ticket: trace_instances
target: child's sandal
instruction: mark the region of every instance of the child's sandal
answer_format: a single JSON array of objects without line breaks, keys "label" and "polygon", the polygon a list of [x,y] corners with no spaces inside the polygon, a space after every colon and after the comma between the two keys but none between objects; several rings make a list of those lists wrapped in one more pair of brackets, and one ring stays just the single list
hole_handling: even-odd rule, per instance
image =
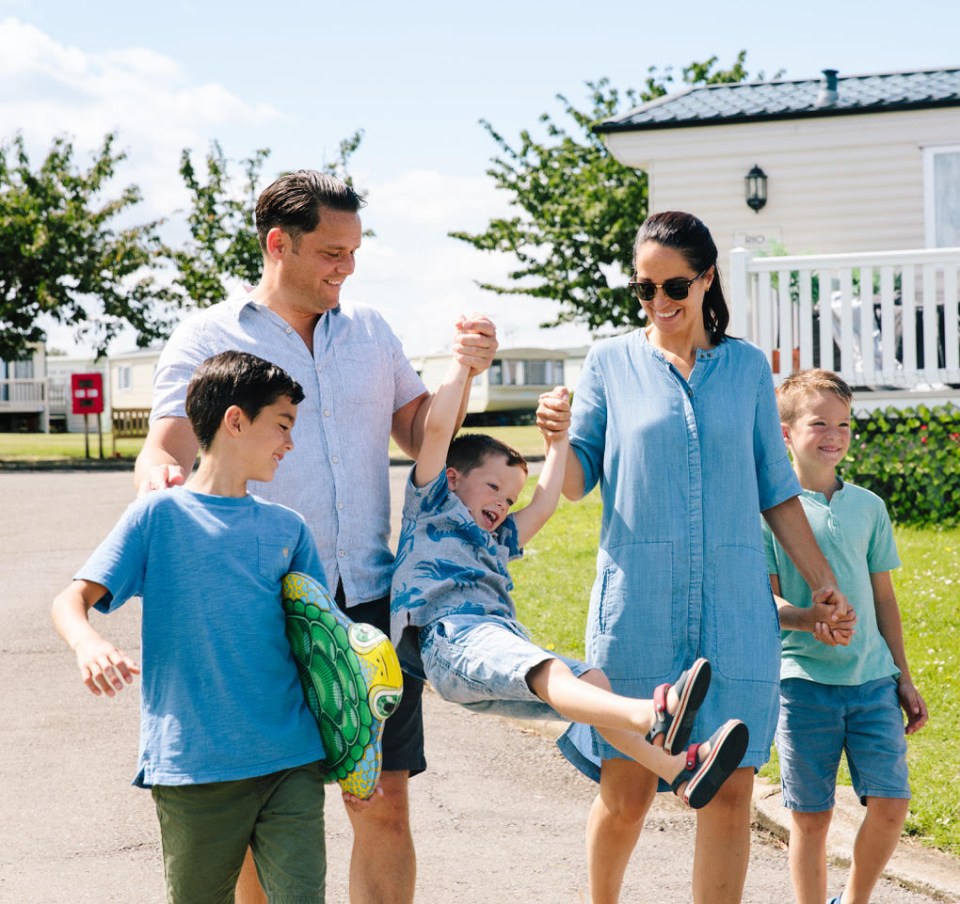
[{"label": "child's sandal", "polygon": [[683,672],[672,687],[678,698],[677,708],[672,715],[667,710],[668,693],[671,688],[670,684],[662,684],[655,689],[653,699],[656,718],[645,738],[651,743],[660,734],[664,735],[663,751],[671,755],[683,749],[688,743],[697,712],[705,697],[711,680],[711,667],[706,659],[700,658],[695,661],[688,670]]},{"label": "child's sandal", "polygon": [[[701,763],[698,755],[702,744],[691,744],[687,751],[685,767],[670,784],[672,789],[690,808],[697,809],[707,806],[723,783],[738,767],[748,747],[749,733],[747,726],[741,720],[728,720],[709,739],[710,751]],[[684,791],[681,795],[678,788],[685,783]]]}]

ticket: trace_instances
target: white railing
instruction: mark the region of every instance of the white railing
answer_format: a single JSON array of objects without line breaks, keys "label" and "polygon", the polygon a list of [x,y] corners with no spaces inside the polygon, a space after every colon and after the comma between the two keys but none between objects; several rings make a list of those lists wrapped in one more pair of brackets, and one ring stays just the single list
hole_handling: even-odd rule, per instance
[{"label": "white railing", "polygon": [[778,383],[792,370],[821,367],[837,371],[851,386],[917,390],[960,384],[960,299],[958,295],[960,248],[806,256],[756,257],[741,248],[731,252],[730,292],[731,334],[748,338],[766,352]]},{"label": "white railing", "polygon": [[68,391],[64,382],[49,378],[47,379],[0,379],[0,412],[29,413],[39,413],[42,432],[49,432],[51,414],[66,415]]},{"label": "white railing", "polygon": [[39,379],[0,379],[0,410],[37,411],[47,403],[48,391],[47,380]]}]

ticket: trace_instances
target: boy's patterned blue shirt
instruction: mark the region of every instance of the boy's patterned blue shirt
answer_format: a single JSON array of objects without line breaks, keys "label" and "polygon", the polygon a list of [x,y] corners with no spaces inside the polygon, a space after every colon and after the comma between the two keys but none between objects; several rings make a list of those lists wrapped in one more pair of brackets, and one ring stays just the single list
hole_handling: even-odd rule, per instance
[{"label": "boy's patterned blue shirt", "polygon": [[513,619],[516,615],[510,592],[513,587],[506,562],[522,555],[515,521],[512,514],[492,533],[481,528],[458,497],[449,490],[445,471],[428,485],[418,488],[413,484],[412,473],[407,482],[402,524],[393,579],[391,607],[391,639],[397,645],[406,626],[424,627],[439,618],[452,614],[494,615]]}]

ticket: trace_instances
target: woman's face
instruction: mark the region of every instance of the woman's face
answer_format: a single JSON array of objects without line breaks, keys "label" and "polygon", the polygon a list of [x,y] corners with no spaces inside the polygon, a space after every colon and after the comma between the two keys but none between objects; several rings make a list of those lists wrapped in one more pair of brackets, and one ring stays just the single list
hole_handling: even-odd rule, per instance
[{"label": "woman's face", "polygon": [[[706,344],[708,337],[703,322],[702,306],[704,295],[712,282],[714,271],[712,266],[702,275],[698,276],[682,253],[652,241],[645,241],[638,247],[635,262],[635,281],[643,283],[650,283],[660,286],[651,301],[641,303],[653,330],[664,337],[679,338],[689,337],[700,345]],[[677,279],[694,281],[689,285],[686,298],[679,300],[671,299],[662,288],[663,283]]]}]

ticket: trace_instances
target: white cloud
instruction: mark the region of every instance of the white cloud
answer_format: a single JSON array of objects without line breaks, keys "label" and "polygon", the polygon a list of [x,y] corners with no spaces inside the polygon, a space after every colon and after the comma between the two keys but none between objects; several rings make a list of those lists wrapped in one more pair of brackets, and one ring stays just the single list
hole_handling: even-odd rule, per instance
[{"label": "white cloud", "polygon": [[[195,84],[177,61],[152,50],[134,47],[96,54],[61,44],[34,27],[11,18],[0,21],[0,139],[18,130],[24,135],[33,162],[38,164],[54,135],[71,135],[80,161],[101,144],[105,132],[118,131],[118,145],[129,153],[117,176],[121,184],[138,183],[145,199],[135,214],[141,220],[170,215],[188,200],[177,171],[183,147],[203,155],[210,139],[288,119],[288,112],[247,102],[220,84]],[[447,349],[457,315],[481,310],[497,322],[502,345],[575,345],[587,341],[586,330],[570,327],[555,331],[539,331],[538,324],[555,316],[555,307],[547,302],[518,296],[500,297],[477,288],[476,281],[504,284],[513,261],[505,256],[481,252],[448,236],[450,230],[481,232],[492,217],[509,214],[507,200],[487,176],[459,177],[417,168],[380,182],[374,173],[355,172],[357,183],[366,189],[369,204],[364,213],[364,224],[374,229],[377,237],[366,240],[358,258],[358,270],[346,286],[346,296],[371,303],[382,311],[413,356]],[[50,331],[51,344],[79,352],[67,330],[55,328]],[[260,144],[251,130],[237,156],[247,156]],[[113,344],[119,351],[133,345],[132,337],[125,336]],[[274,155],[282,160],[288,149],[274,147]]]},{"label": "white cloud", "polygon": [[379,308],[403,341],[407,354],[418,355],[447,350],[458,315],[482,311],[497,323],[501,346],[543,345],[553,347],[582,344],[590,340],[587,330],[578,326],[541,330],[539,324],[556,316],[557,307],[549,302],[524,296],[502,296],[480,289],[477,283],[509,284],[508,273],[517,263],[507,255],[482,252],[447,235],[451,231],[481,232],[491,218],[510,214],[503,192],[498,192],[488,176],[454,177],[418,169],[386,182],[366,181],[368,204],[363,220],[376,231],[376,238],[366,240],[359,254],[357,272],[347,284],[346,297],[366,300]]},{"label": "white cloud", "polygon": [[0,22],[0,137],[9,138],[15,131],[23,134],[33,161],[38,162],[54,136],[67,135],[72,139],[79,156],[100,146],[106,132],[118,132],[118,146],[129,153],[118,175],[118,182],[139,184],[144,195],[143,218],[165,215],[183,204],[186,197],[177,171],[181,151],[188,147],[204,153],[210,140],[234,128],[262,126],[279,118],[278,110],[262,105],[251,105],[218,84],[193,84],[178,62],[150,49],[135,47],[94,54],[59,43],[35,27],[10,17]]}]

